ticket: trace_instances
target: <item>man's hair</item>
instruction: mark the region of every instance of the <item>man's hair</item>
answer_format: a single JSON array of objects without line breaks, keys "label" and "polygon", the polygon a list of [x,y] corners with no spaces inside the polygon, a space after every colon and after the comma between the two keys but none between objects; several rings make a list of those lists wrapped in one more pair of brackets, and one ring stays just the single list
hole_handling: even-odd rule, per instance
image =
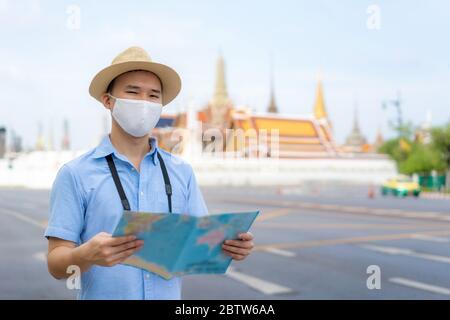
[{"label": "man's hair", "polygon": [[115,78],[109,83],[109,84],[106,91],[107,93],[112,94],[112,91],[114,86]]},{"label": "man's hair", "polygon": [[[125,73],[123,73],[119,75],[110,82],[107,88],[106,93],[112,94],[112,89],[113,91],[115,81],[117,77],[123,74]],[[160,80],[161,86],[161,90],[162,88],[162,82],[157,75],[150,71],[146,70],[131,70],[133,71],[124,72],[126,73],[138,71],[144,71],[152,73]]]}]

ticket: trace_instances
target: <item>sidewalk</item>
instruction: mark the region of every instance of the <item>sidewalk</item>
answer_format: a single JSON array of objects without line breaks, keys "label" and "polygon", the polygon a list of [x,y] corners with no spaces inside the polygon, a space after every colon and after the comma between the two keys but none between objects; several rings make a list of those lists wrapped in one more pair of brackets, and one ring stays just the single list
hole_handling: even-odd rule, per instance
[{"label": "sidewalk", "polygon": [[422,192],[419,196],[425,199],[441,199],[450,200],[450,195],[449,193],[433,192]]}]

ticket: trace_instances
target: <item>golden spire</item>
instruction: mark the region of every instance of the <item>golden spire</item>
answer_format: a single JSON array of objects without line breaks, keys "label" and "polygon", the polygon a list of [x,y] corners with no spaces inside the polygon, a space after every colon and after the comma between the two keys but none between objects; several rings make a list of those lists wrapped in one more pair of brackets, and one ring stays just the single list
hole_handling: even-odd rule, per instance
[{"label": "golden spire", "polygon": [[316,92],[316,98],[314,106],[314,115],[316,119],[320,119],[329,117],[328,116],[325,107],[325,103],[323,93],[322,83],[320,79],[318,81]]},{"label": "golden spire", "polygon": [[268,112],[271,113],[278,113],[277,106],[276,106],[274,94],[273,89],[271,91],[270,104],[269,102]]},{"label": "golden spire", "polygon": [[231,106],[231,102],[228,96],[226,85],[225,74],[225,65],[223,57],[221,52],[217,61],[216,68],[216,80],[215,85],[214,94],[210,102],[210,124],[216,127],[221,127],[226,123],[227,119],[227,114]]},{"label": "golden spire", "polygon": [[270,93],[270,100],[268,108],[268,112],[271,113],[278,113],[278,109],[276,105],[275,99],[274,86],[274,85],[273,64],[271,59],[270,68],[270,88],[271,92]]},{"label": "golden spire", "polygon": [[225,65],[223,57],[221,53],[220,53],[216,66],[216,80],[213,101],[223,101],[228,99],[228,95],[226,86],[225,75]]}]

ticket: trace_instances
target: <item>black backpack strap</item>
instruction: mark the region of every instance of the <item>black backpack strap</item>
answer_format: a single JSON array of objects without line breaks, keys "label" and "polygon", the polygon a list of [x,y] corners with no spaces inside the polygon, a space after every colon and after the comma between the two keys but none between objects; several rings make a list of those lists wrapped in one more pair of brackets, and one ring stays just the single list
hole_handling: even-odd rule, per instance
[{"label": "black backpack strap", "polygon": [[130,205],[123,188],[120,179],[115,165],[111,154],[106,156],[106,159],[115,184],[121,200],[122,205],[124,210],[130,210]]},{"label": "black backpack strap", "polygon": [[172,189],[168,173],[164,162],[159,152],[157,152],[157,156],[160,163],[161,170],[163,175],[165,185],[165,189],[168,200],[169,210],[170,213],[172,213],[172,203],[171,199],[172,193]]}]

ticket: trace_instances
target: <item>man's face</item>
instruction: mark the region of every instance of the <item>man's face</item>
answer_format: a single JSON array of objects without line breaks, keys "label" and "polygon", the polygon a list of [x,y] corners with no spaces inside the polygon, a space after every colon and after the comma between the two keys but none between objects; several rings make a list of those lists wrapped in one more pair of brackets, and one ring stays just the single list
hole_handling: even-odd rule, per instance
[{"label": "man's face", "polygon": [[[115,97],[125,99],[146,100],[151,102],[162,103],[162,90],[161,83],[158,77],[151,72],[145,71],[131,71],[118,76],[115,80],[110,94]],[[107,93],[102,98],[105,108],[112,109],[114,103],[114,99],[111,99]]]}]

